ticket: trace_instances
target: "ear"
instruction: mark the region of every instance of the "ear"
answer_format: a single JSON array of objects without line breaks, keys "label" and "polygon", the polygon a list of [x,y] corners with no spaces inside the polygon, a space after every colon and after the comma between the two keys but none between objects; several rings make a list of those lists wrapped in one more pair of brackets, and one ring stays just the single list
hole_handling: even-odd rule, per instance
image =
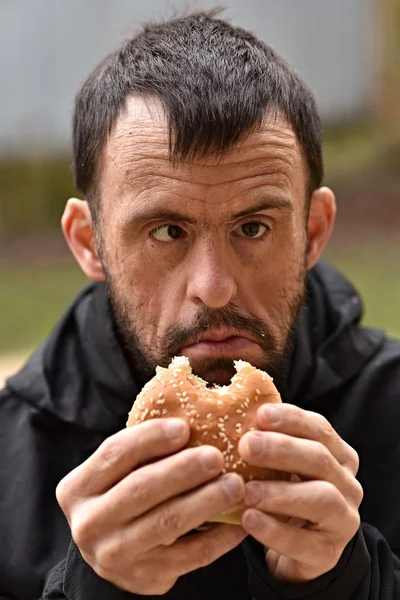
[{"label": "ear", "polygon": [[89,207],[87,202],[72,197],[67,203],[61,222],[63,232],[68,245],[86,276],[95,281],[105,281],[105,274],[96,247],[93,223]]},{"label": "ear", "polygon": [[315,264],[322,253],[332,233],[336,215],[336,201],[334,193],[328,187],[321,187],[313,193],[310,204],[307,228],[308,247],[307,252],[307,268],[311,269]]}]

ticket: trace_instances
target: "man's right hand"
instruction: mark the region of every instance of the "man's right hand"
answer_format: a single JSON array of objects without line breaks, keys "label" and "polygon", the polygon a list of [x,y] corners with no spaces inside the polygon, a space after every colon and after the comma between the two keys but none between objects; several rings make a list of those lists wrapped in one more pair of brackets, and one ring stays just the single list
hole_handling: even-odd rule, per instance
[{"label": "man's right hand", "polygon": [[205,531],[182,537],[214,516],[232,508],[244,498],[245,488],[242,478],[234,474],[220,476],[224,465],[222,452],[210,446],[182,450],[189,438],[189,426],[181,419],[154,419],[124,430],[108,438],[91,457],[62,480],[57,489],[57,499],[69,522],[73,538],[85,560],[99,576],[126,591],[142,595],[163,594],[170,590],[181,575],[208,565],[238,545],[247,536],[242,528],[235,525],[217,525]]}]

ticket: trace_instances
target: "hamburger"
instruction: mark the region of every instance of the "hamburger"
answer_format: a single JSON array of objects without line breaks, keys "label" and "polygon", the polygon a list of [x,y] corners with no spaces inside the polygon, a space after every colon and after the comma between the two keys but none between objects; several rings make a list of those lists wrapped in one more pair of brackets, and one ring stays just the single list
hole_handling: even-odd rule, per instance
[{"label": "hamburger", "polygon": [[[281,403],[281,397],[270,376],[265,372],[253,367],[250,363],[240,360],[234,362],[236,373],[232,378],[229,386],[221,386],[207,387],[207,382],[192,373],[189,359],[185,356],[174,357],[168,368],[157,367],[155,376],[145,385],[135,401],[128,417],[127,426],[133,426],[152,418],[179,417],[186,421],[190,428],[190,437],[186,447],[195,447],[203,445],[214,446],[221,451],[224,457],[223,473],[234,472],[242,476],[245,481],[256,480],[287,479],[287,474],[280,472],[251,466],[242,459],[238,452],[238,443],[244,433],[257,429],[256,412],[263,403]],[[239,524],[243,508],[239,506],[226,513],[214,517],[211,521]]]}]

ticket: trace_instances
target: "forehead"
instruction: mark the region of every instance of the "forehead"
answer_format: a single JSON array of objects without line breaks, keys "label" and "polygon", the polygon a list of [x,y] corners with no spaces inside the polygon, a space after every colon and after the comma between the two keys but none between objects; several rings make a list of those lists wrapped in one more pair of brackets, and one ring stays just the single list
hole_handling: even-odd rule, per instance
[{"label": "forehead", "polygon": [[130,97],[116,122],[103,152],[101,174],[101,191],[103,197],[110,188],[120,197],[140,193],[145,189],[160,187],[167,188],[172,191],[183,184],[190,185],[194,194],[198,193],[203,198],[210,189],[224,192],[227,187],[240,190],[265,185],[276,187],[280,190],[292,194],[297,191],[303,195],[306,185],[306,171],[299,143],[289,123],[280,115],[266,117],[259,131],[250,134],[246,139],[221,157],[212,156],[187,162],[173,164],[170,155],[168,122],[163,109],[158,101],[152,98]]}]

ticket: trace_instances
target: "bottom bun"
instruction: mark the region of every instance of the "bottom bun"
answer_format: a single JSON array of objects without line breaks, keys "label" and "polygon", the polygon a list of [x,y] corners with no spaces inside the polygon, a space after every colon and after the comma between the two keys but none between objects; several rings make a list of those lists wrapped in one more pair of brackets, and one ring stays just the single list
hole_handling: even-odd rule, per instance
[{"label": "bottom bun", "polygon": [[237,525],[241,525],[241,518],[244,511],[244,507],[239,506],[220,514],[208,520],[211,523],[221,523]]}]

